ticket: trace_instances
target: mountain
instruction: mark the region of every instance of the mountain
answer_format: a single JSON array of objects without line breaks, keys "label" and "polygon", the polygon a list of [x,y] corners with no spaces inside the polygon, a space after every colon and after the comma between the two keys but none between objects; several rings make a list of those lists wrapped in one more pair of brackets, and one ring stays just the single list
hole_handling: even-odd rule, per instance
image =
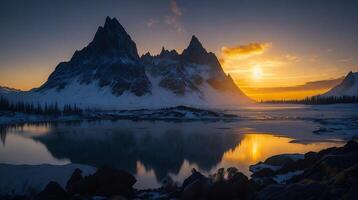
[{"label": "mountain", "polygon": [[180,54],[174,50],[169,51],[163,48],[160,54],[153,56],[148,53],[139,57],[136,45],[121,24],[114,18],[107,17],[104,26],[99,27],[92,41],[81,50],[75,52],[69,61],[60,63],[51,74],[43,85],[27,92],[12,92],[5,95],[11,99],[44,103],[73,104],[84,107],[93,107],[113,109],[120,108],[155,107],[162,107],[182,105],[197,106],[232,105],[254,102],[244,94],[236,85],[230,76],[225,74],[215,54],[207,51],[196,36],[192,37],[188,47]]},{"label": "mountain", "polygon": [[126,91],[130,92],[137,96],[141,96],[150,92],[150,83],[145,74],[144,68],[140,62],[135,43],[116,19],[110,19],[108,16],[103,27],[99,27],[92,42],[86,47],[79,51],[76,51],[69,62],[63,62],[58,65],[53,73],[49,77],[46,83],[35,91],[44,92],[55,88],[59,93],[67,87],[71,88],[75,85],[87,85],[95,83],[99,88],[108,87],[111,91],[113,95],[118,96],[122,95]]},{"label": "mountain", "polygon": [[343,96],[358,96],[358,72],[354,72],[354,74],[351,70],[341,83],[333,88],[327,92],[319,96],[325,97],[336,96],[336,97]]},{"label": "mountain", "polygon": [[194,36],[193,36],[188,47],[184,50],[182,54],[178,54],[175,50],[169,51],[163,48],[161,52],[158,56],[151,56],[147,54],[142,57],[142,61],[146,67],[147,74],[157,80],[159,86],[167,89],[178,95],[185,95],[188,93],[195,93],[199,95],[207,95],[204,88],[209,89],[216,90],[216,92],[228,92],[237,95],[239,99],[243,99],[247,98],[235,84],[230,75],[225,74],[215,54],[206,51],[198,39]]},{"label": "mountain", "polygon": [[21,90],[13,89],[15,88],[4,87],[0,86],[0,94],[4,94],[11,93],[21,92]]}]

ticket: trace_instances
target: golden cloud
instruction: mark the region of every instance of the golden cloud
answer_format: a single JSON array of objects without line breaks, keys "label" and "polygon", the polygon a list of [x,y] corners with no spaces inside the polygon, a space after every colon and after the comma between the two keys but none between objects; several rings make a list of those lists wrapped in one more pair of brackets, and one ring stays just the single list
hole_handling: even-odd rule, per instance
[{"label": "golden cloud", "polygon": [[221,52],[221,53],[224,58],[235,59],[243,59],[256,55],[260,55],[264,53],[270,46],[271,48],[271,43],[248,43],[250,44],[235,46],[237,47],[222,47]]}]

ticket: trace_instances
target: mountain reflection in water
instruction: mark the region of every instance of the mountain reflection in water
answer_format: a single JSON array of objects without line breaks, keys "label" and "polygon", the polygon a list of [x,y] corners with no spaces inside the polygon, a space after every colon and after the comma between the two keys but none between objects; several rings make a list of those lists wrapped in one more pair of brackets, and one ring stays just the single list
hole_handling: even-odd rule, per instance
[{"label": "mountain reflection in water", "polygon": [[[83,164],[98,167],[102,165],[110,165],[117,168],[126,170],[136,175],[138,180],[136,187],[141,188],[155,187],[160,185],[160,181],[167,176],[171,176],[175,180],[180,182],[190,174],[190,170],[194,167],[207,174],[212,173],[219,168],[234,166],[244,173],[249,175],[248,167],[273,155],[284,153],[304,153],[310,151],[315,151],[332,146],[341,145],[334,142],[322,142],[306,144],[291,143],[292,139],[285,137],[278,137],[271,134],[255,133],[245,134],[237,133],[233,128],[220,128],[223,124],[219,122],[212,123],[194,122],[181,123],[167,122],[96,121],[89,122],[62,124],[44,124],[2,128],[1,138],[4,144],[0,147],[0,151],[8,149],[8,153],[16,154],[26,150],[21,148],[9,150],[8,144],[14,143],[10,140],[34,140],[29,146],[44,146],[47,152],[39,152],[33,151],[24,155],[36,158],[37,155],[49,153],[55,159],[60,161],[67,160],[72,163]],[[44,148],[30,148],[39,151],[45,151]],[[15,137],[7,137],[7,134],[17,135]],[[0,153],[0,163],[3,162]]]}]

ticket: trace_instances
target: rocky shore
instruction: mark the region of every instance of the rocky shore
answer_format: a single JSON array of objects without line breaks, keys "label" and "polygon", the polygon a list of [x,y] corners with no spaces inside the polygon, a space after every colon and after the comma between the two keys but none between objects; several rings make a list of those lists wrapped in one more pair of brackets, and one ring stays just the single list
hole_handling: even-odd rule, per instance
[{"label": "rocky shore", "polygon": [[273,156],[250,167],[250,169],[253,173],[250,179],[233,167],[226,169],[219,169],[216,173],[209,176],[205,176],[193,168],[191,175],[185,179],[180,186],[169,178],[165,180],[161,188],[144,190],[137,190],[132,187],[136,182],[135,177],[128,172],[111,168],[106,166],[101,167],[94,173],[84,177],[80,169],[75,169],[64,189],[57,182],[50,182],[41,192],[30,197],[26,196],[8,197],[4,196],[0,198],[9,200],[22,199],[47,200],[76,200],[99,199],[211,199],[290,199],[356,199],[358,195],[358,143],[355,141],[349,141],[345,146],[325,149],[319,152],[309,152],[303,155],[299,154],[285,154]]}]

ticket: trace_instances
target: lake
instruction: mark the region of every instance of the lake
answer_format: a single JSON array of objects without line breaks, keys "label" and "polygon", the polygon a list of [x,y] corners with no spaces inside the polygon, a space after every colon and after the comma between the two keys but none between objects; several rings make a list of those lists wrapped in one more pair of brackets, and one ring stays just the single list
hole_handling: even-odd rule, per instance
[{"label": "lake", "polygon": [[60,123],[44,123],[1,126],[0,163],[11,164],[27,164],[32,165],[45,164],[61,165],[73,163],[96,167],[103,165],[108,165],[128,171],[135,175],[138,181],[135,185],[136,189],[159,187],[162,180],[168,176],[180,183],[191,174],[191,169],[195,168],[205,174],[211,174],[220,168],[235,167],[245,174],[250,176],[249,166],[276,154],[289,153],[305,153],[311,151],[315,151],[334,146],[340,146],[344,144],[344,140],[357,134],[358,125],[358,110],[356,106],[347,105],[338,107],[334,106],[272,106],[247,108],[238,110],[230,109],[224,111],[239,115],[238,120],[226,121],[192,121],[188,122],[146,121],[129,121],[125,120],[111,121],[106,120],[98,121],[83,121]]}]

